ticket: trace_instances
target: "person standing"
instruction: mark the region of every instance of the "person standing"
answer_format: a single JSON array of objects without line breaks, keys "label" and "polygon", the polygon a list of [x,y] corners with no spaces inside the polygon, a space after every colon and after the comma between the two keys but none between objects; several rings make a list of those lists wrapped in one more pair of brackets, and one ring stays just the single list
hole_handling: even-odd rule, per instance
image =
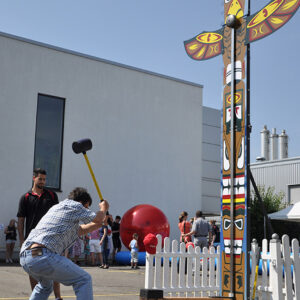
[{"label": "person standing", "polygon": [[75,264],[80,265],[79,259],[81,255],[81,239],[82,241],[81,237],[78,237],[75,241],[73,247],[73,251],[74,255],[73,259]]},{"label": "person standing", "polygon": [[47,299],[52,291],[53,281],[59,282],[67,286],[72,286],[78,300],[93,300],[92,278],[89,274],[71,261],[65,257],[60,255],[66,249],[79,237],[99,228],[106,217],[106,213],[109,207],[108,201],[104,200],[99,203],[99,211],[96,213],[92,212],[89,208],[92,203],[92,199],[86,189],[77,187],[69,194],[68,198],[58,204],[51,207],[35,228],[31,232],[23,244],[20,253],[20,263],[24,270],[38,281],[31,295],[31,300],[43,299]]},{"label": "person standing", "polygon": [[84,247],[85,261],[85,265],[89,265],[91,263],[90,246],[90,233],[89,233],[85,235],[84,236]]},{"label": "person standing", "polygon": [[13,219],[11,219],[8,226],[5,228],[4,232],[6,235],[6,263],[13,263],[13,261],[12,257],[17,235],[16,230],[15,223],[17,222]]},{"label": "person standing", "polygon": [[[41,219],[48,211],[52,206],[59,203],[58,198],[56,193],[50,190],[45,188],[47,174],[45,170],[40,168],[36,168],[33,172],[33,185],[31,189],[26,193],[22,196],[19,202],[19,206],[17,215],[18,219],[18,229],[20,244],[21,247],[24,241],[28,237],[30,233],[37,225]],[[58,283],[54,283],[54,294],[57,300],[62,299],[60,293],[60,287]],[[33,277],[29,276],[30,283],[32,291],[36,287],[37,282]]]},{"label": "person standing", "polygon": [[[202,211],[198,210],[195,215],[195,219],[193,224],[192,229],[189,233],[182,235],[185,237],[189,236],[194,235],[194,245],[196,246],[200,246],[201,250],[203,247],[207,247],[208,249],[208,245],[211,244],[211,238],[212,234],[211,233],[211,229],[210,225],[207,220],[205,220],[202,216]],[[207,239],[209,235],[209,242]]]},{"label": "person standing", "polygon": [[212,235],[212,237],[210,246],[214,246],[214,243],[219,243],[220,241],[220,232],[215,220],[211,220],[210,223]]},{"label": "person standing", "polygon": [[180,242],[185,242],[183,243],[191,242],[191,236],[185,236],[184,238],[184,234],[189,233],[192,227],[190,222],[188,220],[187,222],[188,213],[185,211],[184,211],[180,214],[179,219],[178,227],[179,229],[181,234],[180,237]]},{"label": "person standing", "polygon": [[138,264],[138,234],[136,233],[134,233],[132,237],[133,237],[129,245],[129,249],[131,250],[131,268],[139,269]]},{"label": "person standing", "polygon": [[104,264],[100,265],[100,268],[107,269],[109,268],[109,264],[108,259],[109,255],[108,240],[108,223],[107,221],[109,217],[108,215],[107,217],[103,223],[101,228],[100,229],[100,243],[102,255],[103,263]]},{"label": "person standing", "polygon": [[117,253],[121,251],[121,246],[122,248],[120,237],[120,225],[121,217],[117,215],[115,218],[115,221],[113,222],[111,227],[112,231],[112,239],[113,245],[112,260],[114,264],[115,262],[115,257]]},{"label": "person standing", "polygon": [[[98,229],[90,233],[90,241],[89,243],[90,247],[91,263],[94,267],[95,265],[99,264],[99,266],[103,265],[102,252],[101,253],[100,238],[100,230]],[[97,257],[98,259],[98,264],[97,262]]]}]

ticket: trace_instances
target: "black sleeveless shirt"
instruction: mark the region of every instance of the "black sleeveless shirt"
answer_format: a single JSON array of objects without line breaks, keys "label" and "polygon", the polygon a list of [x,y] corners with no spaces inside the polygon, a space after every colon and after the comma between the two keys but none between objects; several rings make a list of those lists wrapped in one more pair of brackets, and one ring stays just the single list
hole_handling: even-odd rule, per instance
[{"label": "black sleeveless shirt", "polygon": [[11,240],[16,240],[17,234],[16,235],[16,230],[15,226],[12,227],[8,226],[7,229],[7,231],[13,231],[6,234],[6,240],[10,239]]}]

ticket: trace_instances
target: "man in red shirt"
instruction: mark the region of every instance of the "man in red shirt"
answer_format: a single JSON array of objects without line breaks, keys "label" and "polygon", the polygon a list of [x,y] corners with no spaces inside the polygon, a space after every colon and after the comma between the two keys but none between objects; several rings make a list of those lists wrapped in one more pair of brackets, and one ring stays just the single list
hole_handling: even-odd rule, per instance
[{"label": "man in red shirt", "polygon": [[[28,236],[31,230],[34,229],[40,220],[48,211],[52,206],[59,203],[58,198],[56,193],[45,188],[46,178],[47,172],[42,169],[38,168],[33,170],[33,185],[31,189],[26,193],[22,196],[19,202],[19,207],[17,215],[18,219],[18,228],[20,243],[20,248],[24,241]],[[60,295],[60,286],[58,282],[54,282],[53,288],[56,300],[62,299]],[[29,276],[31,286],[32,291],[37,283],[35,279]],[[25,235],[24,232],[24,227],[25,229]]]}]

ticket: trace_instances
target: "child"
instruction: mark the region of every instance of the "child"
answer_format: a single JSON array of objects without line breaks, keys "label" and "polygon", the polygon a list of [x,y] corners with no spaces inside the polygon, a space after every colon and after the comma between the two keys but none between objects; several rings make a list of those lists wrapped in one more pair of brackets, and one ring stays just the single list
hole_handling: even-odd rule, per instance
[{"label": "child", "polygon": [[89,265],[90,263],[90,244],[89,246],[90,238],[90,233],[89,233],[84,236],[84,247],[85,261],[85,265]]},{"label": "child", "polygon": [[131,250],[131,268],[139,269],[138,264],[138,234],[136,233],[133,234],[133,239],[131,241],[129,245],[129,249]]},{"label": "child", "polygon": [[74,263],[79,265],[80,264],[79,262],[79,258],[81,255],[81,239],[79,236],[75,241],[74,245],[73,246]]}]

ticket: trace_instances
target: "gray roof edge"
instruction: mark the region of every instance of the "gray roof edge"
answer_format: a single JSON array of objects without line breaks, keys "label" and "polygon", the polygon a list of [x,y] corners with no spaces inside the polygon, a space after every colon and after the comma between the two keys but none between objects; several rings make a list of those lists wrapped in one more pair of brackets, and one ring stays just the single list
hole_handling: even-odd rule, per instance
[{"label": "gray roof edge", "polygon": [[177,78],[170,76],[157,73],[139,68],[116,62],[104,59],[94,56],[82,53],[64,48],[52,45],[22,37],[0,31],[0,36],[13,39],[20,41],[38,46],[43,47],[73,55],[78,56],[85,58],[120,67],[135,71],[144,73],[146,74],[155,76],[170,80],[175,81],[197,87],[203,88],[203,85],[196,83]]},{"label": "gray roof edge", "polygon": [[216,108],[205,105],[203,105],[203,108],[210,110],[215,111],[221,112],[222,108]]},{"label": "gray roof edge", "polygon": [[250,164],[250,167],[253,168],[262,166],[273,165],[277,165],[288,164],[293,162],[298,163],[300,163],[300,156],[296,156],[298,157],[291,157],[283,159],[273,160],[264,161],[260,162],[255,162]]}]

